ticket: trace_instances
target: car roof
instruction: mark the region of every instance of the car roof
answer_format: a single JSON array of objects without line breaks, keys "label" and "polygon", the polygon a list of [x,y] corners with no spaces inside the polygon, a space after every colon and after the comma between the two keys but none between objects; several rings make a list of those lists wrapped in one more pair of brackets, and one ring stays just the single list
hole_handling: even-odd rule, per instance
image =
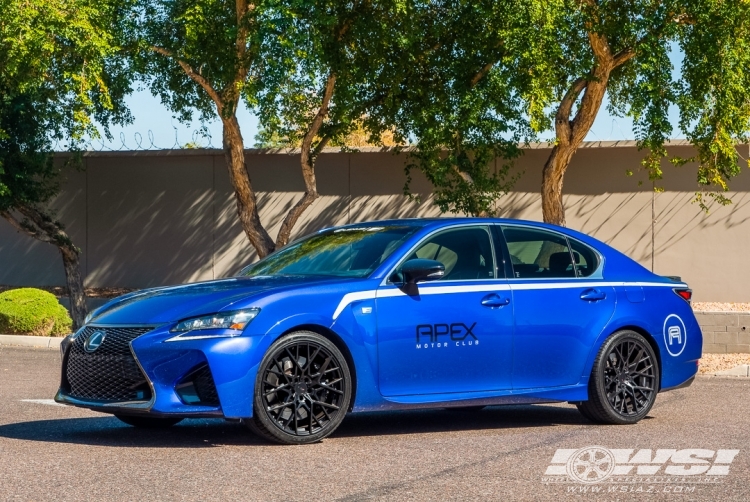
[{"label": "car roof", "polygon": [[568,228],[536,221],[507,218],[481,217],[432,217],[428,218],[415,218],[372,220],[344,225],[330,228],[342,228],[365,227],[390,225],[428,227],[438,227],[466,223],[520,224],[553,230],[568,233],[578,234],[579,233]]}]

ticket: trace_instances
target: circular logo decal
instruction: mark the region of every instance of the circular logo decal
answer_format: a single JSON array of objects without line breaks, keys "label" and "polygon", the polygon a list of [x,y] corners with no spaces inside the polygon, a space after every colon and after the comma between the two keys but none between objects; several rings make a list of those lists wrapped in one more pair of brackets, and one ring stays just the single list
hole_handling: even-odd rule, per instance
[{"label": "circular logo decal", "polygon": [[84,345],[84,351],[91,353],[97,350],[101,345],[105,337],[105,333],[102,331],[96,331],[88,338]]},{"label": "circular logo decal", "polygon": [[616,464],[614,455],[609,449],[597,446],[592,446],[579,449],[569,459],[566,466],[566,471],[568,475],[572,480],[590,484],[601,482],[609,477],[614,470]]},{"label": "circular logo decal", "polygon": [[670,314],[665,320],[663,330],[663,334],[666,348],[671,356],[679,356],[683,351],[687,342],[687,332],[684,324],[680,317],[674,314]]}]

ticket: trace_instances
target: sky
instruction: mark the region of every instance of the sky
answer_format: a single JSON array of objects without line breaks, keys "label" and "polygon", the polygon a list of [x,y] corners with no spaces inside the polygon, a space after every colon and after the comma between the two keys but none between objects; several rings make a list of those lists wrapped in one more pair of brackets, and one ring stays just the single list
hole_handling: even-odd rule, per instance
[{"label": "sky", "polygon": [[[126,100],[134,119],[133,123],[123,127],[116,126],[111,129],[114,138],[111,142],[104,138],[92,142],[90,150],[124,150],[182,148],[188,143],[197,143],[199,146],[221,148],[221,124],[218,120],[206,124],[211,138],[206,138],[199,135],[201,124],[197,119],[190,124],[184,124],[173,117],[171,112],[161,103],[158,97],[152,96],[148,90],[141,90],[134,93]],[[613,141],[634,139],[633,124],[629,118],[615,117],[609,114],[604,103],[586,139],[588,141]],[[258,119],[243,104],[238,113],[238,118],[241,128],[245,145],[248,149],[253,146],[258,129]],[[676,127],[677,116],[673,112],[671,120]]]},{"label": "sky", "polygon": [[[199,146],[221,148],[221,124],[218,120],[205,124],[210,134],[210,139],[198,135],[202,124],[196,119],[190,125],[179,122],[163,104],[146,89],[134,92],[126,101],[134,118],[132,123],[124,127],[112,127],[113,140],[109,141],[104,138],[92,142],[90,150],[125,150],[181,148],[190,143],[195,143]],[[607,113],[606,98],[585,141],[617,141],[634,139],[633,124],[629,118],[615,117]],[[243,104],[237,112],[246,148],[252,148],[258,129],[258,120]],[[674,69],[673,78],[679,78],[679,71],[682,61],[682,52],[673,45],[670,57]],[[683,138],[677,127],[678,114],[674,106],[670,114],[670,120],[675,131],[674,138]]]}]

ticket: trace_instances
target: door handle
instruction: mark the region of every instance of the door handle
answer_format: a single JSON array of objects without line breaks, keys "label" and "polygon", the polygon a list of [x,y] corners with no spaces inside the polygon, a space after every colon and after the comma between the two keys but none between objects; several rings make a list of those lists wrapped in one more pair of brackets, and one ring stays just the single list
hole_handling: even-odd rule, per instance
[{"label": "door handle", "polygon": [[500,307],[508,305],[510,303],[510,299],[506,297],[501,297],[498,295],[493,293],[486,296],[480,301],[483,306],[494,308],[495,307]]},{"label": "door handle", "polygon": [[581,299],[587,301],[597,301],[606,299],[606,295],[604,292],[594,288],[592,289],[588,289],[583,291],[580,296]]}]

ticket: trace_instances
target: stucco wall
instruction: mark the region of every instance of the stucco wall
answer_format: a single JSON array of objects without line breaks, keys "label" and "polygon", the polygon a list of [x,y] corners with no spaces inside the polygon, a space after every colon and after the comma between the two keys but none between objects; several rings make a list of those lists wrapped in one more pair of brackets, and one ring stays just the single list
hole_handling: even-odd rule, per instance
[{"label": "stucco wall", "polygon": [[[143,287],[225,277],[256,258],[236,219],[233,195],[221,151],[178,150],[174,151],[89,153],[84,158],[85,170],[67,172],[64,189],[52,204],[76,244],[82,249],[82,266],[87,286]],[[665,165],[664,193],[653,194],[650,183],[638,184],[645,176],[626,177],[626,170],[638,171],[642,156],[632,143],[589,143],[578,151],[566,176],[564,188],[568,225],[605,241],[662,275],[680,275],[693,286],[696,301],[750,301],[750,271],[745,257],[750,246],[750,173],[744,172],[732,182],[733,205],[725,207],[713,206],[708,215],[692,202],[696,188],[694,164],[678,168]],[[424,202],[419,206],[403,197],[405,155],[371,150],[353,153],[330,151],[321,155],[316,166],[320,196],[295,228],[297,236],[330,225],[389,217],[439,216],[439,211],[430,202],[430,184],[416,171],[412,188],[421,194]],[[297,154],[248,151],[248,164],[253,184],[259,192],[262,219],[274,237],[285,212],[303,192]],[[0,285],[64,285],[61,260],[55,248],[16,233],[8,223],[0,219]],[[547,145],[534,145],[514,165],[522,175],[513,192],[497,201],[499,216],[541,220],[541,168],[549,152]],[[693,156],[692,147],[674,143],[669,152],[684,156]],[[747,158],[748,146],[741,146],[742,156]]]}]

